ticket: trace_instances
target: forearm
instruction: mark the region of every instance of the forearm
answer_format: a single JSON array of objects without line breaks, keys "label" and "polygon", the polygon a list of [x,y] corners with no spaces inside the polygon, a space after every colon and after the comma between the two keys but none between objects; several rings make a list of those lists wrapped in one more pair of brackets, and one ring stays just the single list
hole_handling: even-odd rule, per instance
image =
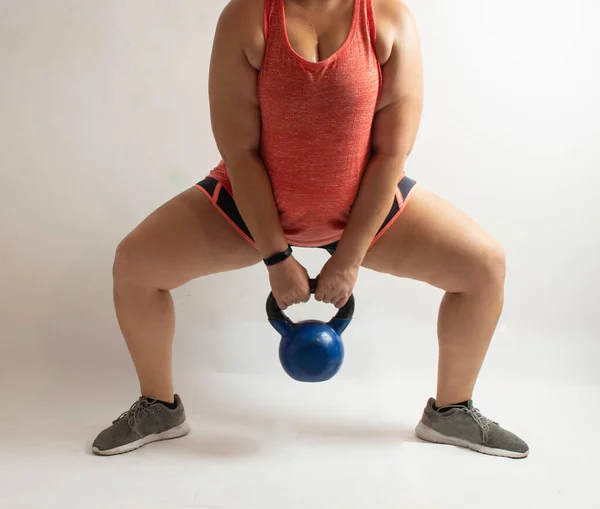
[{"label": "forearm", "polygon": [[362,178],[361,185],[348,222],[338,246],[335,256],[350,265],[359,266],[362,262],[373,240],[389,212],[393,201],[398,180],[406,158],[383,155],[375,155],[371,160]]},{"label": "forearm", "polygon": [[390,210],[398,181],[404,169],[405,164],[413,148],[418,133],[422,108],[422,98],[409,96],[385,108],[376,115],[373,134],[374,138],[373,148],[374,154],[363,176],[358,194],[350,216],[349,222],[340,241],[336,254],[348,264],[360,265],[378,231]]},{"label": "forearm", "polygon": [[248,151],[226,160],[227,165],[237,206],[262,256],[266,258],[274,254],[285,250],[288,245],[279,219],[279,215],[273,194],[269,178],[263,163],[258,154]]}]

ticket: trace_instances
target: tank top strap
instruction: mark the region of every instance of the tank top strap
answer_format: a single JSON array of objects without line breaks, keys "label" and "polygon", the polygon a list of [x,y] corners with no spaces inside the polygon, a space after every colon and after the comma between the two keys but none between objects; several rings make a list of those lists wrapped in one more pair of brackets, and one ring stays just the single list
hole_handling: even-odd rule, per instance
[{"label": "tank top strap", "polygon": [[277,6],[278,0],[264,0],[264,19],[263,24],[264,38],[266,42],[270,31],[271,25],[277,20],[273,20],[273,15],[276,10]]},{"label": "tank top strap", "polygon": [[373,0],[356,0],[364,3],[365,4],[361,10],[361,12],[366,13],[366,23],[368,28],[371,44],[374,51],[376,48],[376,25],[374,12],[373,5]]}]

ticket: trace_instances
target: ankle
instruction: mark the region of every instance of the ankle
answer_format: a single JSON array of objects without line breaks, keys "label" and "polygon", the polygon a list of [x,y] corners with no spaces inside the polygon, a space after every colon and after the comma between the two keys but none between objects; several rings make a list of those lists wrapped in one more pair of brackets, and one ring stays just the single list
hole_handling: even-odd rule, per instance
[{"label": "ankle", "polygon": [[436,398],[433,408],[436,411],[448,407],[458,406],[462,406],[468,409],[470,399],[464,400],[450,400],[438,399]]},{"label": "ankle", "polygon": [[152,404],[157,403],[171,410],[175,410],[177,408],[178,404],[174,397],[175,396],[167,397],[163,398],[165,399],[158,398],[154,396],[149,396],[148,393],[143,393],[142,397],[146,398],[151,400]]},{"label": "ankle", "polygon": [[172,402],[167,402],[159,400],[156,400],[156,403],[158,403],[167,408],[171,410],[175,410],[177,407],[177,403],[176,401]]},{"label": "ankle", "polygon": [[141,394],[142,396],[150,399],[154,399],[160,402],[163,402],[168,404],[172,404],[175,402],[174,393],[171,391],[166,391],[146,390],[142,389]]}]

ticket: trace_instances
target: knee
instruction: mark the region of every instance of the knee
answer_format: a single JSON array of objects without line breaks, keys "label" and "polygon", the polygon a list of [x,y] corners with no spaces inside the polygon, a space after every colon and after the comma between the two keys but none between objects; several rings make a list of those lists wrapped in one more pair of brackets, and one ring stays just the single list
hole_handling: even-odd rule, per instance
[{"label": "knee", "polygon": [[488,289],[500,290],[504,288],[504,284],[506,273],[506,258],[504,248],[496,241],[491,240],[483,245],[482,245],[479,253],[477,266],[478,270],[474,271],[476,276],[475,283],[479,289]]},{"label": "knee", "polygon": [[128,283],[139,284],[143,282],[143,278],[141,272],[141,263],[140,250],[137,242],[134,236],[130,234],[120,242],[116,249],[113,266],[113,278],[116,283]]}]

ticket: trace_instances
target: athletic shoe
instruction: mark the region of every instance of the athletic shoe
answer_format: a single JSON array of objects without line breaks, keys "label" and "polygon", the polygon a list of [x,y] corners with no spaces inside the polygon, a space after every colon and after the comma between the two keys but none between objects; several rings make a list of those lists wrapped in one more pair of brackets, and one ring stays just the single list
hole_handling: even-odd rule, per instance
[{"label": "athletic shoe", "polygon": [[428,402],[423,414],[422,419],[417,426],[415,432],[420,439],[435,443],[452,445],[466,448],[489,455],[513,458],[526,458],[529,453],[529,447],[525,442],[514,434],[504,429],[497,423],[482,415],[480,411],[473,407],[473,401],[468,401],[468,407],[455,405],[434,409],[435,400],[431,398]]},{"label": "athletic shoe", "polygon": [[111,426],[100,433],[93,443],[92,450],[95,454],[106,456],[120,454],[132,451],[152,442],[177,438],[187,435],[190,429],[180,397],[175,395],[176,408],[172,410],[153,398],[141,397],[132,405],[130,409],[122,414],[113,422]]}]

